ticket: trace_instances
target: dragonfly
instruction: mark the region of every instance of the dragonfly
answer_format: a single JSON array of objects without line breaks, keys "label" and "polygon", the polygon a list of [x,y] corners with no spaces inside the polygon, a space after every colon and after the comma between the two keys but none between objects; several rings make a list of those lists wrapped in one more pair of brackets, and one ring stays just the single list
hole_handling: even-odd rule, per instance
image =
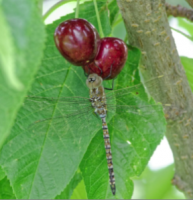
[{"label": "dragonfly", "polygon": [[[32,115],[36,115],[40,119],[29,125],[27,131],[31,133],[31,137],[36,137],[38,132],[38,137],[43,136],[49,131],[52,136],[56,135],[60,141],[69,141],[69,143],[75,143],[80,152],[82,150],[81,144],[82,140],[90,141],[102,126],[108,170],[110,187],[113,195],[116,195],[116,186],[113,162],[113,155],[112,155],[110,138],[107,124],[114,116],[119,115],[129,114],[130,118],[134,118],[136,116],[140,116],[144,118],[151,116],[157,112],[162,112],[162,105],[154,102],[148,105],[144,99],[138,98],[142,94],[148,97],[143,84],[142,83],[132,86],[120,89],[110,91],[105,94],[104,87],[102,86],[103,80],[97,74],[90,74],[86,81],[90,93],[90,97],[63,97],[57,98],[34,96],[27,96],[24,106],[33,110]],[[158,78],[162,80],[163,76],[159,76],[143,83],[150,89],[156,83]],[[155,97],[159,92],[159,89],[154,93]],[[30,114],[27,118],[31,119]],[[50,115],[50,119],[46,117]]]}]

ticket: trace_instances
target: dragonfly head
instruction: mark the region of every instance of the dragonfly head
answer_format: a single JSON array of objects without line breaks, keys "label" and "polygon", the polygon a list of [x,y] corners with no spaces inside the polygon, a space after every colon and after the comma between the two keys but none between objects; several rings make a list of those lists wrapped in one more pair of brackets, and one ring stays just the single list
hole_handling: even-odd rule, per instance
[{"label": "dragonfly head", "polygon": [[86,81],[86,85],[87,85],[89,89],[97,88],[102,85],[102,78],[96,74],[92,73],[94,74],[90,74],[87,79]]}]

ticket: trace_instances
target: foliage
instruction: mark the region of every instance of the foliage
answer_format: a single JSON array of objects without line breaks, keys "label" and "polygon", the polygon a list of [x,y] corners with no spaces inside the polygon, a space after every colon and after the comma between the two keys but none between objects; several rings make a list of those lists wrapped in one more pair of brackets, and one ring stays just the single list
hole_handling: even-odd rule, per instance
[{"label": "foliage", "polygon": [[[109,115],[107,121],[111,138],[111,142],[117,190],[115,198],[111,193],[109,185],[107,165],[101,127],[101,122],[92,112],[88,103],[89,92],[85,84],[86,78],[81,68],[71,65],[61,56],[54,45],[53,36],[54,31],[59,23],[68,19],[74,18],[75,13],[69,14],[44,27],[39,11],[38,1],[12,0],[2,0],[0,9],[1,31],[1,38],[0,43],[4,47],[0,51],[5,52],[0,55],[1,73],[0,78],[2,87],[0,89],[2,94],[0,119],[2,123],[0,141],[6,139],[0,153],[0,198],[42,198],[54,198],[58,199],[79,198],[87,198],[91,199],[102,198],[110,198],[127,199],[131,198],[133,191],[133,184],[131,177],[138,176],[142,173],[155,149],[160,142],[165,131],[165,120],[161,106],[153,101],[141,83],[138,67],[140,59],[140,50],[134,47],[128,46],[129,50],[127,63],[115,82],[115,89],[123,89],[107,93],[109,105],[108,109]],[[97,20],[93,2],[87,2],[79,6],[79,17],[87,19],[98,29],[100,22],[102,27],[104,35],[108,36],[116,34],[115,25],[122,23],[115,0],[112,0],[109,4],[104,0],[97,3],[100,21]],[[187,75],[192,73],[190,67],[192,61],[182,57],[182,62],[187,68]],[[155,78],[144,84],[154,84]],[[104,86],[109,87],[111,83],[105,81]],[[11,132],[9,131],[16,116],[15,122]],[[24,99],[27,93],[30,97]],[[45,32],[47,36],[44,42]]]}]

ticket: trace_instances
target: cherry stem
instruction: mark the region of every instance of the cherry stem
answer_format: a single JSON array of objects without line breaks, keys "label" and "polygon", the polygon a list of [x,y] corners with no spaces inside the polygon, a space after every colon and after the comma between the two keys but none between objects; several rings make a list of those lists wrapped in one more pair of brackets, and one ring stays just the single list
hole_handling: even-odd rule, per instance
[{"label": "cherry stem", "polygon": [[75,14],[75,18],[78,18],[79,14],[79,6],[80,0],[77,0],[76,10]]},{"label": "cherry stem", "polygon": [[104,35],[101,23],[100,18],[99,12],[98,9],[96,0],[93,0],[94,5],[97,19],[99,31],[100,37],[102,37],[103,39]]},{"label": "cherry stem", "polygon": [[58,8],[63,5],[67,3],[75,1],[76,0],[63,0],[57,3],[53,6],[44,14],[43,18],[44,22],[51,13],[52,15],[52,11],[53,12]]}]

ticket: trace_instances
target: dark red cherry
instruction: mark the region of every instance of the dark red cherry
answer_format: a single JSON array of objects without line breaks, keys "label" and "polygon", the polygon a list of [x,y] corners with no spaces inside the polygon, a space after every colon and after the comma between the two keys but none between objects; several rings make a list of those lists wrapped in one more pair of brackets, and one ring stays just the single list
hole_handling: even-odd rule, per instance
[{"label": "dark red cherry", "polygon": [[94,26],[84,19],[71,19],[63,22],[56,28],[54,36],[55,43],[58,49],[65,59],[66,59],[74,65],[81,66],[86,64],[94,60],[95,56],[97,55],[100,44],[100,37],[97,31]]},{"label": "dark red cherry", "polygon": [[102,77],[103,79],[107,80],[115,78],[121,71],[127,59],[128,52],[126,44],[120,39],[107,37],[102,39],[101,38],[101,42],[99,52],[96,57],[94,61],[82,67],[87,74],[95,73]]}]

